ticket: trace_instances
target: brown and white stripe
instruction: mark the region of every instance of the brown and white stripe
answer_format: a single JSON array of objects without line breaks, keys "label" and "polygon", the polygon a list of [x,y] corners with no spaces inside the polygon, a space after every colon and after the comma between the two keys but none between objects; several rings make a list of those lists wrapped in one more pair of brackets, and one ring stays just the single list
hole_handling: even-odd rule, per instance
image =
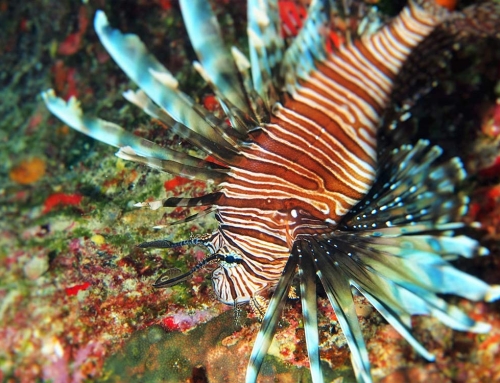
[{"label": "brown and white stripe", "polygon": [[285,96],[285,102],[274,106],[271,120],[258,131],[251,134],[252,145],[241,149],[242,156],[232,164],[230,171],[220,185],[221,197],[217,202],[218,219],[221,223],[220,231],[226,245],[242,257],[242,262],[214,274],[214,286],[222,300],[228,303],[246,301],[263,290],[273,287],[278,280],[294,241],[300,235],[321,233],[331,229],[370,189],[376,173],[376,134],[381,115],[389,100],[393,81],[410,53],[441,21],[445,11],[433,6],[425,8],[411,2],[394,20],[370,36],[365,36],[341,47],[324,61],[317,63],[317,69],[298,85],[293,94]]}]

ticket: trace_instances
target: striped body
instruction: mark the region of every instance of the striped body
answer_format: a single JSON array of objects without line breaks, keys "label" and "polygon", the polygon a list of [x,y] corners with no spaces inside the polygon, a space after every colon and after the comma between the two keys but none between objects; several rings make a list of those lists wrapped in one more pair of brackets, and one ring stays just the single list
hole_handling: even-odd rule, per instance
[{"label": "striped body", "polygon": [[391,23],[372,35],[342,47],[325,61],[317,64],[317,70],[312,72],[307,80],[303,80],[292,95],[285,97],[284,105],[275,104],[270,121],[250,136],[251,147],[240,149],[242,156],[231,165],[230,172],[219,188],[223,195],[217,202],[220,235],[226,240],[224,245],[244,260],[237,266],[223,265],[214,278],[214,288],[219,299],[226,304],[246,303],[254,296],[274,287],[280,277],[294,243],[299,236],[318,235],[332,231],[344,215],[365,196],[372,186],[376,170],[376,134],[381,115],[389,99],[394,79],[412,49],[426,37],[441,20],[413,3]]}]

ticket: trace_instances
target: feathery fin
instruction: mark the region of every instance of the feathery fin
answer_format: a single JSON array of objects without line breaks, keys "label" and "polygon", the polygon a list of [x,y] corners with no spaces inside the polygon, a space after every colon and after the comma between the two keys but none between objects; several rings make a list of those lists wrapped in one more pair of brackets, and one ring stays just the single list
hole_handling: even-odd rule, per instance
[{"label": "feathery fin", "polygon": [[151,117],[157,119],[167,126],[172,134],[177,134],[184,139],[185,139],[209,155],[226,164],[229,164],[238,152],[236,149],[232,148],[222,147],[209,139],[197,133],[185,125],[175,120],[167,113],[162,109],[156,106],[150,98],[141,90],[136,91],[128,90],[123,95],[127,100],[140,108]]},{"label": "feathery fin", "polygon": [[242,88],[238,72],[232,56],[230,52],[225,46],[217,20],[211,9],[209,2],[202,0],[182,0],[180,4],[183,17],[192,45],[207,75],[217,92],[219,92],[237,108],[247,115],[252,116],[252,112],[248,105],[243,87]]},{"label": "feathery fin", "polygon": [[272,0],[265,1],[258,0],[248,0],[247,4],[248,30],[250,56],[252,77],[254,88],[259,95],[267,109],[271,110],[272,105],[279,100],[278,93],[275,85],[278,81],[278,75],[279,65],[283,56],[284,42],[281,35],[278,0]]},{"label": "feathery fin", "polygon": [[72,98],[67,102],[56,96],[52,89],[42,93],[42,97],[49,110],[59,118],[74,129],[88,136],[112,146],[120,148],[128,147],[133,151],[136,156],[154,158],[159,161],[167,161],[178,167],[186,166],[196,168],[202,171],[220,168],[220,166],[214,164],[192,156],[168,148],[162,147],[154,143],[143,138],[138,137],[115,124],[101,119],[90,117],[84,114],[81,109],[77,99]]},{"label": "feathery fin", "polygon": [[222,146],[227,148],[227,143],[193,107],[195,104],[188,96],[177,89],[177,83],[171,74],[155,57],[150,54],[143,43],[135,34],[123,34],[118,30],[111,28],[105,15],[102,11],[97,11],[94,22],[96,32],[108,52],[127,75],[157,104],[162,108],[175,120],[180,122],[201,135]]},{"label": "feathery fin", "polygon": [[221,169],[211,169],[203,168],[181,164],[173,161],[138,155],[133,148],[126,146],[121,148],[116,154],[117,157],[145,165],[158,170],[173,174],[179,175],[186,178],[212,182],[221,182],[224,178],[224,174],[228,171]]}]

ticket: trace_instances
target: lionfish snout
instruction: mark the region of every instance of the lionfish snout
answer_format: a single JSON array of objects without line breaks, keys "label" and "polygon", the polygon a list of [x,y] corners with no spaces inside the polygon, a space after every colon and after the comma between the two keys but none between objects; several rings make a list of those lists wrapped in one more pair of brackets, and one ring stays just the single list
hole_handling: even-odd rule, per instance
[{"label": "lionfish snout", "polygon": [[[420,58],[448,48],[467,36],[500,38],[500,5],[488,1],[459,13],[448,12],[430,0],[410,1],[392,21],[360,1],[312,0],[305,19],[294,20],[302,27],[295,37],[281,35],[296,28],[280,28],[280,0],[248,0],[249,60],[237,47],[227,48],[215,17],[207,0],[180,0],[183,17],[194,49],[200,61],[193,65],[214,91],[226,115],[223,119],[209,112],[184,93],[171,73],[149,53],[138,37],[112,29],[103,12],[96,13],[95,26],[99,38],[115,61],[141,89],[124,93],[127,99],[207,154],[203,160],[140,138],[112,123],[83,115],[75,98],[66,103],[49,90],[42,95],[49,109],[73,128],[120,149],[117,156],[188,178],[214,182],[218,187],[214,193],[194,198],[173,198],[138,204],[147,207],[208,206],[198,217],[214,212],[220,226],[215,232],[175,243],[167,240],[144,242],[142,248],[168,248],[187,245],[204,245],[211,254],[185,274],[174,268],[164,273],[153,286],[166,287],[181,282],[209,263],[217,263],[211,279],[218,300],[236,306],[248,302],[263,318],[249,362],[245,382],[254,383],[275,332],[297,270],[306,341],[313,383],[324,382],[320,363],[316,282],[321,282],[349,346],[357,382],[372,382],[368,353],[355,310],[353,289],[363,296],[427,361],[435,358],[411,333],[411,315],[432,315],[455,330],[486,332],[491,326],[473,320],[439,295],[452,294],[472,300],[492,301],[500,297],[500,289],[455,268],[450,261],[489,253],[463,231],[468,198],[459,188],[467,174],[459,158],[445,159],[442,148],[398,130],[398,122],[412,117],[410,111],[403,110],[398,121],[386,130],[382,118],[397,90],[394,86],[402,70],[412,70],[409,58],[416,49]],[[423,77],[419,75],[400,86],[412,90]]]}]

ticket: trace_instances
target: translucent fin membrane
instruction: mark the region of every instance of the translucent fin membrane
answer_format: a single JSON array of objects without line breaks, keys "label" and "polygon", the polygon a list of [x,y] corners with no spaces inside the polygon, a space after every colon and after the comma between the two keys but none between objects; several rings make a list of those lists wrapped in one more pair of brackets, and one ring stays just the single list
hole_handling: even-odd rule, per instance
[{"label": "translucent fin membrane", "polygon": [[248,97],[248,101],[259,124],[270,120],[270,112],[257,92],[254,88],[250,71],[251,66],[246,56],[236,47],[232,47],[231,52],[241,77],[243,86]]},{"label": "translucent fin membrane", "polygon": [[[494,295],[498,296],[498,287],[489,285],[448,265],[444,262],[435,262],[432,267],[435,274],[429,277],[429,267],[428,260],[417,252],[404,258],[368,246],[362,251],[354,244],[359,242],[359,233],[351,234],[352,238],[346,239],[346,235],[340,232],[328,239],[311,238],[303,241],[301,255],[308,254],[315,262],[317,273],[333,306],[352,353],[353,365],[359,382],[371,382],[368,356],[356,316],[350,287],[355,287],[386,319],[427,360],[434,360],[433,356],[410,333],[412,315],[432,315],[447,325],[458,330],[482,333],[491,329],[488,324],[474,321],[455,307],[449,305],[433,292],[444,292],[442,274],[450,273],[450,282],[453,278],[455,290],[445,292],[460,295],[473,300],[487,300]],[[386,256],[388,261],[383,270],[373,260]],[[381,237],[374,237],[371,244],[376,244]]]},{"label": "translucent fin membrane", "polygon": [[366,347],[356,313],[350,285],[349,276],[344,269],[339,267],[339,263],[335,257],[331,257],[329,252],[325,252],[313,246],[309,246],[309,255],[314,259],[317,273],[333,308],[351,351],[351,359],[358,382],[371,382],[370,366]]},{"label": "translucent fin membrane", "polygon": [[[354,113],[374,127],[380,125],[378,107],[382,111],[387,104],[384,96],[398,91],[406,79],[402,75],[393,90],[391,77],[398,74],[409,53],[422,43],[417,59],[440,50],[460,34],[499,36],[499,6],[488,5],[478,11],[452,16],[453,23],[443,24],[443,41],[429,43],[436,35],[425,38],[447,15],[430,0],[412,1],[395,20],[368,38],[380,24],[361,25],[364,2],[359,0],[313,0],[302,30],[286,52],[281,34],[277,0],[248,0],[248,29],[250,61],[236,48],[227,49],[222,41],[219,27],[207,2],[200,0],[181,0],[183,16],[199,60],[194,66],[216,93],[231,124],[208,112],[178,89],[178,82],[164,66],[150,54],[138,37],[112,29],[102,11],[96,13],[95,28],[103,44],[117,63],[142,90],[126,93],[124,97],[227,166],[221,166],[165,148],[134,136],[115,124],[83,115],[75,99],[66,103],[49,91],[42,96],[51,111],[72,127],[92,137],[120,148],[118,156],[186,177],[218,182],[223,192],[228,192],[228,169],[245,162],[238,159],[253,155],[248,133],[270,122],[271,111],[279,112],[276,101],[287,103],[297,93],[319,61],[332,68],[331,89],[316,81],[319,95],[329,101],[341,95],[346,114],[340,109],[317,125],[324,126],[345,116],[341,129],[356,142],[373,137],[364,129],[357,138],[351,133]],[[140,248],[168,248],[186,245],[204,245],[213,254],[185,274],[172,268],[157,279],[156,287],[167,287],[184,280],[208,263],[222,261],[212,276],[222,282],[213,286],[220,301],[231,305],[251,299],[262,311],[267,307],[248,367],[246,383],[254,383],[275,332],[294,273],[298,267],[305,331],[313,382],[323,382],[320,365],[315,278],[320,280],[335,311],[352,353],[352,361],[358,382],[371,382],[368,354],[354,307],[353,288],[358,291],[428,360],[435,358],[411,334],[411,315],[433,315],[454,329],[481,332],[488,331],[489,325],[473,320],[438,296],[450,293],[470,299],[491,301],[499,298],[500,290],[454,268],[448,261],[488,253],[476,241],[459,233],[464,226],[459,220],[466,210],[468,201],[456,188],[466,175],[458,158],[438,163],[441,149],[421,140],[414,146],[400,144],[409,138],[403,134],[389,146],[378,143],[379,168],[376,180],[367,196],[327,235],[304,235],[296,239],[280,279],[274,287],[282,262],[277,270],[272,264],[273,278],[266,280],[275,291],[269,304],[261,303],[254,287],[249,288],[242,298],[225,291],[223,282],[237,282],[246,288],[246,271],[256,259],[275,259],[276,242],[263,241],[261,234],[280,237],[273,224],[256,225],[248,214],[231,221],[231,208],[243,212],[252,208],[253,198],[245,199],[250,205],[217,206],[220,194],[215,193],[195,198],[173,198],[138,204],[146,207],[214,205],[220,229],[210,235],[176,243],[166,240],[144,242]],[[261,191],[256,181],[248,192],[249,198]],[[230,278],[226,263],[240,263]],[[364,143],[363,150],[375,159],[375,149]],[[252,236],[240,235],[244,231],[239,225],[251,228]],[[304,218],[302,222],[314,233],[315,227]],[[304,103],[316,102],[310,91]],[[360,84],[360,92],[353,91],[350,84]],[[410,93],[413,88],[410,81],[404,91]],[[332,40],[337,50],[327,47]],[[317,145],[325,135],[314,140]]]},{"label": "translucent fin membrane", "polygon": [[313,383],[322,383],[323,379],[320,362],[319,351],[319,338],[317,314],[316,280],[313,261],[311,257],[301,255],[300,245],[297,250],[299,257],[299,266],[300,292],[304,322],[305,335],[310,365],[311,375]]},{"label": "translucent fin membrane", "polygon": [[[232,55],[229,50],[225,46],[221,34],[220,28],[208,2],[204,0],[190,0],[180,2],[182,12],[184,21],[189,34],[190,40],[199,59],[204,73],[207,80],[209,80],[217,94],[220,98],[232,104],[246,116],[245,124],[255,120],[252,109],[248,106],[247,96],[241,84],[240,77]],[[236,127],[244,134],[247,130],[237,123]]]},{"label": "translucent fin membrane", "polygon": [[[454,259],[458,256],[471,257],[477,254],[487,254],[487,250],[483,248],[475,241],[467,237],[461,236],[451,237],[453,231],[449,231],[446,226],[442,227],[436,226],[431,235],[424,226],[421,232],[415,231],[406,232],[402,226],[397,234],[392,229],[386,238],[385,230],[367,230],[362,232],[350,233],[343,231],[336,231],[328,241],[334,247],[359,258],[369,269],[416,293],[427,292],[458,295],[474,301],[481,300],[488,300],[495,289],[478,279],[453,267],[446,259]],[[461,243],[463,248],[458,248]]]},{"label": "translucent fin membrane", "polygon": [[219,182],[223,179],[226,170],[217,170],[201,169],[197,167],[177,163],[172,161],[164,160],[152,157],[146,157],[138,155],[132,148],[127,146],[128,147],[123,147],[115,154],[120,158],[142,164],[152,168],[173,174],[177,174],[190,179],[194,179],[206,181]]},{"label": "translucent fin membrane", "polygon": [[[341,223],[338,229],[329,234],[299,238],[296,242],[288,263],[292,266],[298,265],[307,345],[311,364],[311,372],[314,382],[322,382],[320,363],[318,357],[319,349],[317,319],[315,275],[318,276],[332,305],[351,351],[352,362],[357,381],[363,383],[372,381],[368,354],[356,313],[352,292],[353,288],[363,295],[380,313],[425,359],[432,361],[435,357],[411,334],[411,315],[432,315],[448,326],[456,330],[484,333],[490,330],[489,324],[473,320],[456,307],[448,303],[437,294],[452,294],[476,301],[491,301],[500,298],[500,286],[491,286],[475,277],[456,269],[447,261],[462,257],[470,258],[476,255],[488,255],[487,251],[477,241],[457,232],[465,225],[457,221],[465,211],[468,200],[456,197],[456,186],[466,175],[458,159],[439,163],[440,148],[431,146],[424,140],[413,147],[406,145],[386,155],[373,189]],[[260,331],[255,344],[249,369],[254,377],[275,329],[266,328]],[[411,217],[417,209],[434,209],[440,214],[422,213],[416,221]],[[372,227],[379,212],[383,215],[383,224]],[[279,285],[286,286],[288,275]],[[267,310],[266,317],[273,315]]]},{"label": "translucent fin membrane", "polygon": [[150,116],[160,121],[168,127],[170,132],[177,134],[205,152],[207,154],[228,165],[234,157],[234,155],[238,153],[236,149],[223,147],[190,129],[186,126],[176,121],[163,110],[155,105],[151,99],[141,90],[136,91],[128,90],[123,95],[127,100],[140,108]]}]

